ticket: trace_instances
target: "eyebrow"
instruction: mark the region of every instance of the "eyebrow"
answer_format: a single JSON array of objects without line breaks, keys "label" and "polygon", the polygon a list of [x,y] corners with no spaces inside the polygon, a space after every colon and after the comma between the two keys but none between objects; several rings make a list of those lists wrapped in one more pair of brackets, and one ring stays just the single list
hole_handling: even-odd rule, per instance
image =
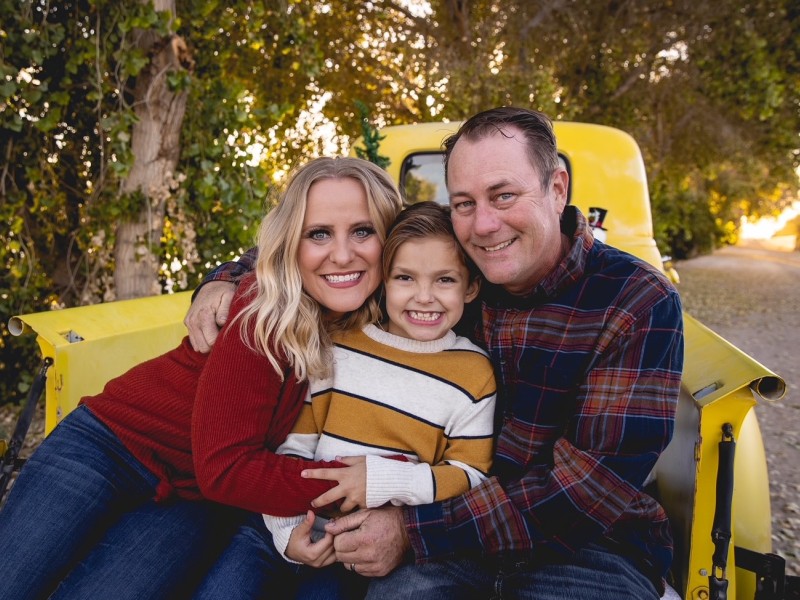
[{"label": "eyebrow", "polygon": [[[329,223],[321,223],[310,223],[303,226],[303,231],[320,228],[332,229],[333,225]],[[368,227],[375,228],[373,221],[369,220],[355,223],[350,225],[350,229],[354,229],[362,227]]]},{"label": "eyebrow", "polygon": [[[489,185],[486,189],[487,191],[492,192],[496,191],[502,188],[509,186],[514,184],[509,180],[505,179]],[[472,194],[465,191],[456,191],[449,194],[448,195],[449,198],[460,197],[472,197]]]},{"label": "eyebrow", "polygon": [[[419,273],[420,269],[413,267],[405,267],[398,265],[393,264],[391,267],[389,272],[392,273],[396,271],[406,274],[414,274]],[[441,270],[434,271],[433,274],[436,276],[448,275],[453,274],[459,274],[462,266],[460,263],[459,266]]]}]

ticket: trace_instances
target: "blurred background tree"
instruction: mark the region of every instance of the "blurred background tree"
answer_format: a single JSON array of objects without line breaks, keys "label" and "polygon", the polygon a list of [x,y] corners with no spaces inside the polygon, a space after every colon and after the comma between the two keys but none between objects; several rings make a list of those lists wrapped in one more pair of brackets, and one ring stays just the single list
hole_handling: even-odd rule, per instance
[{"label": "blurred background tree", "polygon": [[542,109],[554,118],[604,123],[629,131],[642,146],[650,183],[657,241],[662,251],[682,259],[735,240],[740,216],[772,215],[797,196],[800,122],[800,6],[792,0],[757,0],[752,2],[583,0],[380,0],[345,2],[286,0],[157,0],[156,4],[135,0],[0,0],[0,260],[4,268],[0,291],[0,402],[20,400],[32,378],[33,341],[17,339],[10,345],[5,324],[13,314],[193,288],[208,269],[239,254],[251,244],[256,224],[269,204],[270,191],[293,165],[315,155],[346,152],[368,113],[371,126],[461,118],[501,103]]}]

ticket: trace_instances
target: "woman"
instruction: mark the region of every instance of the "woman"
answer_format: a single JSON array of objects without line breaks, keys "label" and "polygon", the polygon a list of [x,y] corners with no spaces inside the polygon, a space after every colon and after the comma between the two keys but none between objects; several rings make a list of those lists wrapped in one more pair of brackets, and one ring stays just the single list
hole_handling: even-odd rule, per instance
[{"label": "woman", "polygon": [[[330,363],[330,332],[363,325],[375,319],[378,310],[375,292],[380,282],[380,255],[385,233],[402,205],[395,187],[385,172],[363,160],[322,158],[301,167],[291,179],[279,204],[263,220],[259,235],[259,256],[255,275],[240,283],[227,325],[210,356],[194,352],[186,338],[177,349],[140,365],[109,383],[100,395],[88,398],[58,426],[26,464],[0,513],[0,536],[7,550],[3,570],[16,575],[0,589],[0,598],[79,597],[151,598],[174,597],[190,592],[232,530],[215,523],[238,524],[239,515],[221,520],[222,508],[202,498],[257,512],[287,515],[305,511],[311,500],[332,487],[329,483],[299,478],[299,472],[315,463],[277,456],[273,452],[286,436],[302,405],[308,376],[327,376]],[[320,544],[320,554],[334,551]]]},{"label": "woman", "polygon": [[[325,569],[299,567],[306,564],[319,568],[333,563],[334,557],[319,550],[332,536],[324,536],[320,514],[330,516],[353,509],[380,506],[386,503],[418,505],[459,495],[486,478],[492,459],[495,383],[492,365],[483,351],[451,330],[461,318],[466,304],[474,299],[479,289],[478,272],[454,237],[448,209],[433,202],[422,202],[405,209],[396,219],[385,242],[382,259],[384,320],[332,335],[334,372],[330,378],[309,380],[310,395],[295,426],[276,452],[309,459],[332,460],[339,455],[345,463],[361,467],[343,479],[340,469],[321,469],[317,476],[334,479],[360,497],[355,504],[341,503],[332,513],[328,508],[341,497],[341,490],[332,490],[313,502],[319,511],[316,521],[313,511],[293,517],[256,514],[239,530],[196,593],[196,600],[256,599],[269,597],[279,581],[286,597],[291,597],[292,584],[299,584],[298,598],[364,597],[368,580],[356,575],[356,564]],[[322,540],[310,535],[309,528],[318,526]]]}]

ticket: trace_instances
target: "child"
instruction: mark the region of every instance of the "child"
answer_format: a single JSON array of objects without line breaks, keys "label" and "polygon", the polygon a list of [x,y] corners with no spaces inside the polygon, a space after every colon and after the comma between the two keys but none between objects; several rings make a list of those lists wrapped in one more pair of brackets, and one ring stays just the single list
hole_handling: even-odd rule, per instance
[{"label": "child", "polygon": [[[486,478],[493,454],[493,425],[496,390],[491,362],[479,348],[451,331],[463,314],[465,304],[476,298],[479,287],[477,272],[455,239],[447,209],[430,201],[406,208],[393,224],[384,246],[383,263],[386,321],[335,335],[333,377],[310,382],[310,394],[294,428],[277,452],[304,458],[332,460],[338,457],[349,465],[361,464],[360,476],[338,481],[340,485],[319,497],[314,505],[326,504],[344,496],[347,489],[363,489],[358,508],[375,507],[390,502],[397,504],[423,504],[459,495]],[[333,563],[333,548],[320,563],[318,545],[309,533],[312,515],[292,517],[263,516],[276,549],[289,562],[320,566]],[[338,569],[330,573],[301,571],[314,576],[312,588],[344,586],[349,575]],[[346,502],[339,508],[346,512],[358,506]],[[331,535],[318,544],[332,544]],[[220,591],[230,592],[230,586],[219,586]],[[262,540],[271,547],[267,535]]]}]

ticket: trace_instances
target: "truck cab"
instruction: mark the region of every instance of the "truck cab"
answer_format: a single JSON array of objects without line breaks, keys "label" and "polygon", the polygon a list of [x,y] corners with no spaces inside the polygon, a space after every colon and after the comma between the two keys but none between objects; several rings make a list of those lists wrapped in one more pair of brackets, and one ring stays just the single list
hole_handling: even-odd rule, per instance
[{"label": "truck cab", "polygon": [[[668,511],[675,541],[675,556],[669,584],[683,600],[727,597],[742,600],[783,597],[783,559],[772,554],[769,485],[765,454],[755,408],[761,402],[780,399],[786,387],[781,378],[686,314],[685,319],[685,363],[673,441],[660,458],[652,475],[651,489]],[[35,334],[43,357],[53,361],[47,373],[45,392],[46,429],[48,433],[86,395],[98,393],[106,382],[140,362],[175,347],[186,333],[182,321],[190,302],[190,292],[182,293],[12,317],[8,328],[17,335]],[[569,200],[587,216],[597,237],[662,269],[661,257],[654,240],[650,204],[644,163],[636,141],[625,132],[609,127],[583,123],[555,122],[560,157],[570,176]],[[381,131],[380,154],[391,159],[388,169],[409,203],[424,200],[448,201],[444,181],[442,141],[457,129],[460,123],[430,123],[387,127]],[[718,531],[727,524],[730,530],[730,539],[719,539]],[[726,569],[719,564],[720,552],[728,557]],[[719,582],[724,582],[728,596],[720,595]],[[735,443],[735,461],[732,456],[730,443]]]}]

